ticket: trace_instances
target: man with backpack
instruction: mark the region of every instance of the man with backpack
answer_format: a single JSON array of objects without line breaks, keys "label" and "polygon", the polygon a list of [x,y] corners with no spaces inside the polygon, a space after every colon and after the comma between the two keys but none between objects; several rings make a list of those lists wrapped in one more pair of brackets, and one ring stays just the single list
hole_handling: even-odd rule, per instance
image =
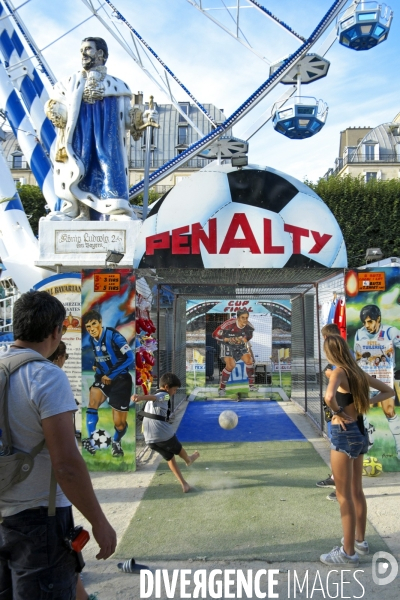
[{"label": "man with backpack", "polygon": [[96,498],[87,469],[78,449],[74,434],[73,415],[76,410],[74,397],[65,373],[47,359],[57,348],[61,339],[65,309],[59,301],[46,292],[31,291],[23,294],[15,304],[13,317],[14,343],[0,354],[0,427],[2,431],[2,453],[0,461],[0,596],[5,600],[25,600],[29,598],[53,597],[62,600],[72,600],[75,596],[77,573],[83,566],[79,563],[80,553],[72,550],[70,544],[74,529],[71,503],[75,506],[91,524],[93,535],[100,548],[97,559],[105,559],[112,555],[116,546],[116,534],[106,518]]}]

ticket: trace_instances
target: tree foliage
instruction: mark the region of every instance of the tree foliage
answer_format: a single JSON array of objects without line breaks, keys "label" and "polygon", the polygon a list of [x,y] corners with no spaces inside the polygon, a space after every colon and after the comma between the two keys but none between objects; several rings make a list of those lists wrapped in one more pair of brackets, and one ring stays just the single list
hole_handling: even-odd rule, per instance
[{"label": "tree foliage", "polygon": [[29,219],[33,232],[37,237],[38,233],[38,224],[41,217],[46,215],[45,205],[48,203],[42,193],[41,189],[35,185],[20,185],[17,190],[26,213]]},{"label": "tree foliage", "polygon": [[[157,192],[152,188],[149,189],[149,193],[148,202],[149,206],[163,195]],[[135,200],[132,201],[132,205],[143,206],[143,192],[133,199]]]},{"label": "tree foliage", "polygon": [[364,263],[366,248],[378,247],[382,250],[384,257],[400,256],[400,238],[397,230],[400,214],[400,180],[395,179],[387,180],[378,180],[374,179],[365,184],[364,178],[347,175],[343,177],[331,177],[327,180],[321,179],[316,183],[306,182],[324,201],[333,213],[342,231],[346,245],[349,265],[353,267]]}]

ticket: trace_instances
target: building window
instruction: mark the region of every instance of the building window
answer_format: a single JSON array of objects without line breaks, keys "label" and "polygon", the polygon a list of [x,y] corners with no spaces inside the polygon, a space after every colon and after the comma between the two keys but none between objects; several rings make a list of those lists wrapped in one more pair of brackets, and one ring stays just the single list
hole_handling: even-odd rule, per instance
[{"label": "building window", "polygon": [[377,172],[366,172],[365,175],[365,180],[366,182],[370,181],[374,179],[377,179]]},{"label": "building window", "polygon": [[[178,103],[182,111],[188,116],[189,114],[189,107],[190,107],[189,103]],[[184,117],[181,113],[179,113],[179,117],[178,119],[179,123],[187,123],[186,119]]]},{"label": "building window", "polygon": [[187,144],[188,144],[188,128],[185,126],[178,126],[178,145]]},{"label": "building window", "polygon": [[12,168],[15,169],[19,169],[23,168],[23,154],[20,152],[16,152],[12,154]]},{"label": "building window", "polygon": [[344,159],[348,162],[352,162],[353,160],[357,158],[356,153],[356,147],[352,147],[348,146],[346,147],[345,147],[343,155]]},{"label": "building window", "polygon": [[371,161],[378,160],[378,156],[376,156],[376,148],[378,151],[378,145],[374,144],[364,144],[364,148],[365,158],[366,161]]}]

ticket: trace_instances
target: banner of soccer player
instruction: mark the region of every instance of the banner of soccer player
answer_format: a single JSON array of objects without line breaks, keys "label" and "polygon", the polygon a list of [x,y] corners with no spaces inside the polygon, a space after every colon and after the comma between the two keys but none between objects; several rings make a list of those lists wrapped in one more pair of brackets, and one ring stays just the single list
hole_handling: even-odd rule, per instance
[{"label": "banner of soccer player", "polygon": [[[207,387],[206,394],[222,397],[231,397],[239,393],[244,397],[260,397],[264,394],[255,384],[255,363],[270,363],[272,350],[272,317],[269,310],[255,300],[228,300],[198,302],[187,306],[188,327],[187,340],[187,375],[188,393],[195,389]],[[205,350],[204,347],[204,328],[205,330]]]},{"label": "banner of soccer player", "polygon": [[345,278],[347,326],[348,342],[360,367],[370,375],[379,379],[394,387],[396,391],[396,398],[387,400],[369,411],[367,416],[373,444],[369,451],[370,455],[376,457],[382,464],[385,471],[400,471],[400,410],[399,406],[400,348],[400,268],[393,267],[373,268],[348,271]]},{"label": "banner of soccer player", "polygon": [[90,471],[120,471],[135,470],[135,409],[130,400],[133,389],[134,372],[135,324],[135,278],[130,270],[108,269],[96,270],[83,270],[82,275],[82,448],[82,453]]}]

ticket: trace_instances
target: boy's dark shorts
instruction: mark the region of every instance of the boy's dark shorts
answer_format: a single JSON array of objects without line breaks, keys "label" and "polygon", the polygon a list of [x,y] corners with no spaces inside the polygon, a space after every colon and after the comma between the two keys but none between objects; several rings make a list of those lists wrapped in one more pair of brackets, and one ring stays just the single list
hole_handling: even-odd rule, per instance
[{"label": "boy's dark shorts", "polygon": [[152,449],[159,453],[165,460],[170,461],[175,455],[179,455],[182,449],[182,445],[177,438],[175,434],[173,437],[168,440],[160,442],[154,443],[149,443],[148,446]]},{"label": "boy's dark shorts", "polygon": [[100,389],[108,399],[109,405],[114,409],[121,412],[129,411],[130,400],[132,389],[132,376],[128,373],[122,373],[115,378],[110,385],[102,383],[101,379],[101,375],[95,375],[95,381],[92,386],[92,387]]}]

